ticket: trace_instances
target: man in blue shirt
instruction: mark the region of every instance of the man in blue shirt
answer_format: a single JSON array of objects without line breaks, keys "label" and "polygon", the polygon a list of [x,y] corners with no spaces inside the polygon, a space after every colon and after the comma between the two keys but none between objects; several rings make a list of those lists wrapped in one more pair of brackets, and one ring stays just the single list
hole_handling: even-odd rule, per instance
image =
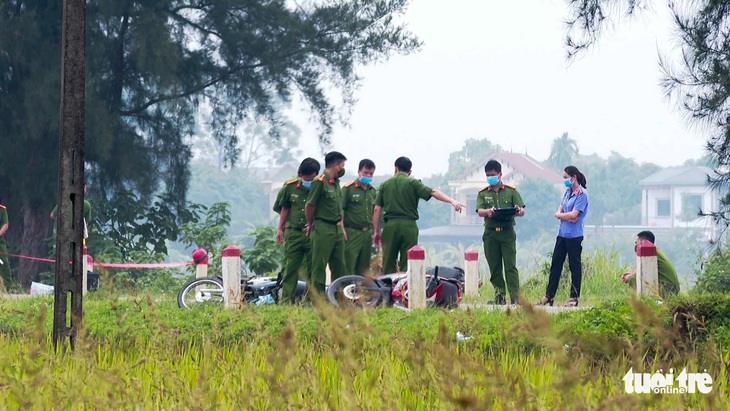
[{"label": "man in blue shirt", "polygon": [[570,298],[565,306],[572,307],[577,307],[580,295],[582,275],[581,258],[584,226],[583,221],[588,210],[588,199],[585,176],[574,166],[569,166],[564,169],[563,177],[566,188],[560,205],[554,215],[560,222],[558,233],[552,257],[549,280],[544,297],[540,300],[539,305],[553,305],[555,295],[558,288],[564,262],[567,255],[571,274]]}]

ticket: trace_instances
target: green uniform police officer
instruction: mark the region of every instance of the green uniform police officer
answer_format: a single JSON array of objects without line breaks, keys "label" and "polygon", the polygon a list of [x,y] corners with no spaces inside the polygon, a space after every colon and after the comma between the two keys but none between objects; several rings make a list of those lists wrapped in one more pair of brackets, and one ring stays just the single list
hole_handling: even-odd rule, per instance
[{"label": "green uniform police officer", "polygon": [[3,264],[0,264],[0,287],[2,287],[5,283],[11,279],[11,273],[8,255],[7,244],[5,239],[5,235],[9,227],[9,222],[7,210],[4,205],[0,204],[0,260]]},{"label": "green uniform police officer", "polygon": [[[483,242],[485,255],[491,272],[490,281],[495,290],[495,304],[506,304],[505,282],[512,304],[516,304],[518,300],[520,283],[516,262],[516,234],[514,230],[515,221],[514,216],[524,216],[524,203],[518,191],[513,187],[502,182],[501,164],[495,160],[489,160],[485,166],[485,172],[489,185],[478,192],[477,199],[477,213],[480,217],[484,217],[484,227]],[[494,210],[502,208],[515,208],[515,215],[503,216]],[[502,270],[504,266],[504,276]]]},{"label": "green uniform police officer", "polygon": [[339,178],[343,176],[346,157],[341,153],[334,151],[328,153],[325,157],[325,171],[312,182],[305,208],[306,222],[305,231],[311,238],[312,254],[311,282],[314,289],[323,293],[325,289],[326,275],[326,270],[328,263],[331,274],[331,279],[334,280],[346,274],[345,263],[345,243],[341,220],[342,216],[342,196]]},{"label": "green uniform police officer", "polygon": [[[395,162],[395,175],[382,183],[379,187],[373,214],[374,242],[376,247],[382,243],[383,251],[383,271],[387,274],[407,270],[407,253],[409,249],[418,243],[418,229],[416,221],[419,217],[418,212],[418,206],[419,198],[428,201],[432,196],[440,201],[451,204],[458,213],[464,206],[439,190],[426,186],[419,180],[410,177],[412,165],[411,160],[406,157],[399,157]],[[383,216],[384,224],[382,236],[379,231],[380,227],[381,212]]]},{"label": "green uniform police officer", "polygon": [[305,211],[305,205],[309,192],[310,185],[321,169],[318,161],[312,158],[306,158],[301,163],[298,170],[298,177],[286,181],[278,194],[273,208],[280,216],[276,236],[277,243],[285,245],[283,269],[281,302],[292,302],[295,294],[298,278],[301,277],[308,282],[311,268],[310,241],[304,230],[306,224]]},{"label": "green uniform police officer", "polygon": [[369,271],[372,252],[373,237],[372,226],[372,216],[376,193],[375,189],[371,184],[373,175],[375,171],[375,165],[373,161],[368,159],[364,159],[359,162],[358,173],[358,179],[344,185],[342,190],[343,196],[342,204],[343,212],[343,224],[345,231],[345,251],[346,273],[364,276]]}]

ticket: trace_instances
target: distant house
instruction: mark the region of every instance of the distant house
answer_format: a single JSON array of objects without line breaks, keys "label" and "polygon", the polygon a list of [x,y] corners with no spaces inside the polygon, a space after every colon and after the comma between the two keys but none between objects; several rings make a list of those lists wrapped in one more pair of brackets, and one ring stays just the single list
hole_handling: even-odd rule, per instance
[{"label": "distant house", "polygon": [[487,185],[484,168],[487,161],[494,159],[500,162],[502,167],[502,182],[517,186],[526,178],[537,178],[553,184],[557,187],[562,187],[562,176],[544,165],[539,161],[526,154],[507,152],[496,152],[487,157],[468,170],[458,178],[448,182],[451,189],[451,197],[466,205],[466,209],[462,213],[458,213],[452,209],[450,225],[421,230],[419,237],[422,241],[457,241],[482,237],[484,219],[476,214],[476,200],[478,192]]},{"label": "distant house", "polygon": [[711,168],[700,166],[672,167],[663,169],[643,179],[638,183],[642,190],[641,219],[642,225],[647,227],[676,228],[674,227],[700,228],[704,229],[707,236],[713,236],[715,232],[715,225],[710,218],[702,218],[698,216],[699,212],[707,213],[717,211],[719,207],[718,193],[708,186],[708,176],[716,176],[715,172]]}]

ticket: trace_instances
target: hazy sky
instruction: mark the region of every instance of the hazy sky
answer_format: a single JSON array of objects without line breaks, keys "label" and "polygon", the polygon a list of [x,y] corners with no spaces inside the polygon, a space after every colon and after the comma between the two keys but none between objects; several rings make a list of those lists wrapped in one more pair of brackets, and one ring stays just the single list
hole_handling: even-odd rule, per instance
[{"label": "hazy sky", "polygon": [[[333,149],[341,151],[350,159],[348,168],[353,168],[363,156],[373,159],[381,172],[391,172],[393,162],[398,155],[407,155],[414,161],[414,175],[422,177],[447,170],[449,153],[459,150],[466,138],[486,138],[516,152],[526,152],[541,161],[547,158],[552,140],[566,132],[577,141],[582,154],[597,153],[604,157],[615,151],[639,161],[650,161],[663,166],[678,165],[687,159],[702,156],[705,138],[690,128],[674,104],[665,98],[659,85],[658,52],[671,52],[673,47],[668,9],[665,2],[656,2],[656,9],[637,20],[625,22],[604,36],[598,46],[570,64],[565,61],[563,20],[568,16],[564,0],[486,1],[482,0],[414,0],[405,16],[410,29],[424,42],[421,52],[403,57],[398,55],[387,62],[359,70],[363,80],[348,128],[338,128],[333,137]],[[295,119],[303,129],[302,148],[305,154],[321,160],[313,128],[302,119]]]}]

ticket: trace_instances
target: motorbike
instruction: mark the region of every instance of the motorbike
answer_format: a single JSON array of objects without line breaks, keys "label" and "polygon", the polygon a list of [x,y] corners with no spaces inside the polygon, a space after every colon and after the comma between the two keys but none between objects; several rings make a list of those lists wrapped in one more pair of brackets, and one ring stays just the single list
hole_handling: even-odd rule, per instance
[{"label": "motorbike", "polygon": [[[364,307],[392,306],[399,308],[408,308],[409,304],[408,291],[408,274],[403,272],[376,276],[369,278],[357,275],[350,275],[341,277],[335,280],[328,286],[326,293],[328,300],[333,304],[339,307],[347,306]],[[448,267],[436,266],[426,270],[426,301],[428,306],[452,308],[457,307],[461,300],[464,287],[464,270],[457,267]]]},{"label": "motorbike", "polygon": [[[187,282],[178,293],[177,301],[180,308],[190,308],[203,305],[223,305],[223,294],[224,290],[222,277],[216,276],[214,277],[207,277],[195,278]],[[281,272],[278,277],[256,276],[241,279],[241,296],[243,304],[270,304],[277,303],[281,295]],[[297,284],[294,298],[294,302],[301,301],[306,291],[306,282],[299,280]]]},{"label": "motorbike", "polygon": [[[392,306],[400,308],[408,308],[408,273],[396,273],[380,275],[370,278],[357,275],[347,275],[334,280],[325,290],[328,301],[339,307],[347,306],[362,307]],[[458,267],[435,266],[426,270],[426,290],[427,304],[431,306],[452,308],[458,306],[464,289],[464,270]],[[190,308],[206,305],[223,305],[223,285],[222,276],[193,278],[185,284],[178,293],[177,301],[180,308]],[[241,279],[242,303],[247,304],[277,304],[281,295],[281,272],[278,277],[266,276],[254,276]],[[294,298],[295,303],[301,301],[308,288],[304,281],[298,280]]]}]

